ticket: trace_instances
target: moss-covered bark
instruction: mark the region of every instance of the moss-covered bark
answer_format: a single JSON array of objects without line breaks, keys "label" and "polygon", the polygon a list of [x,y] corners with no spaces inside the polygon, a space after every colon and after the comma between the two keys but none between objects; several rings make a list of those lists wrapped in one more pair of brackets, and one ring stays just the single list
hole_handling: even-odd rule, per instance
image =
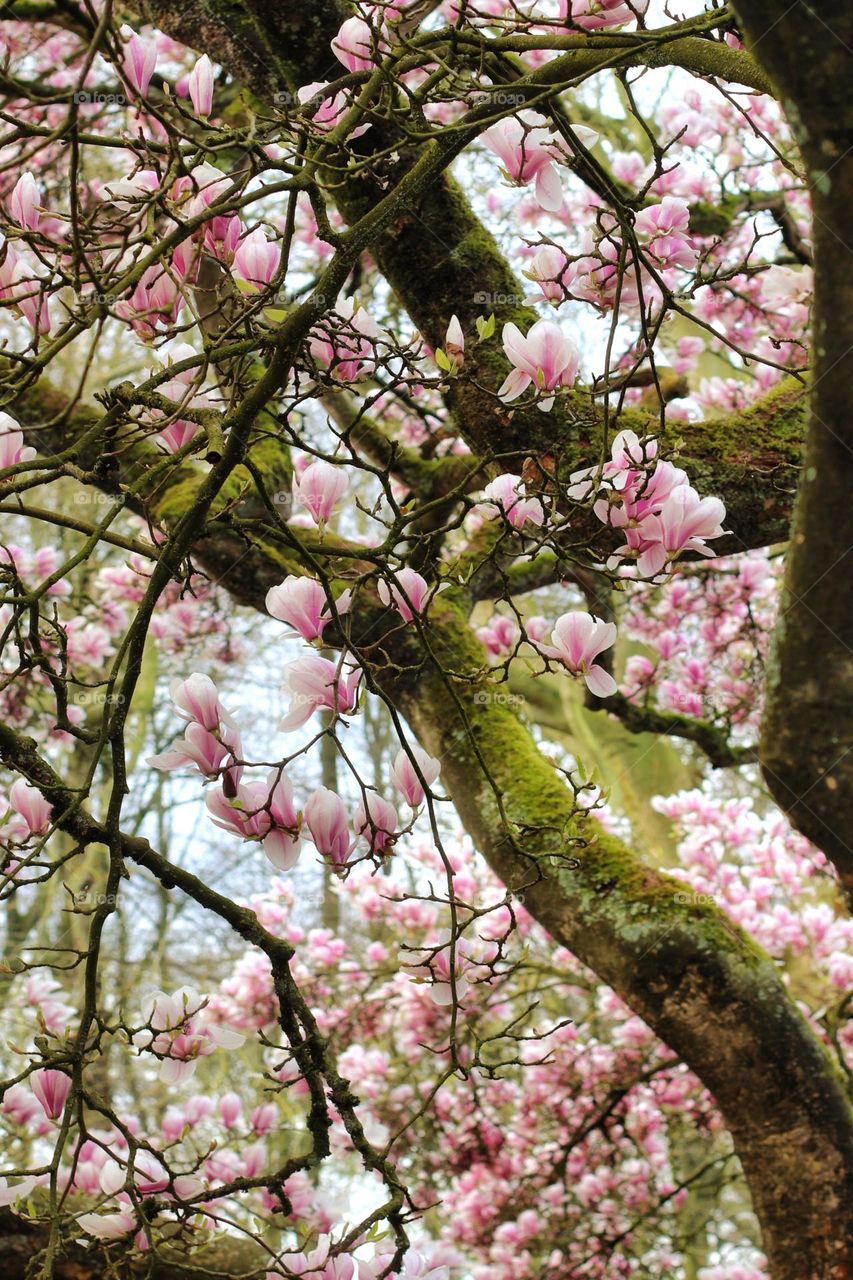
[{"label": "moss-covered bark", "polygon": [[690,1065],[714,1094],[730,1128],[750,1186],[774,1280],[840,1280],[853,1274],[853,1115],[842,1081],[787,993],[778,970],[766,954],[712,904],[686,902],[682,884],[650,868],[620,842],[577,813],[570,790],[502,699],[490,697],[488,687],[446,677],[445,670],[474,672],[485,660],[463,619],[445,603],[441,620],[433,613],[431,643],[438,663],[417,667],[417,680],[397,677],[389,686],[427,749],[442,759],[442,778],[465,825],[497,874],[546,928],[604,980]]},{"label": "moss-covered bark", "polygon": [[765,0],[739,0],[737,7],[757,53],[776,82],[797,135],[813,188],[815,291],[813,318],[813,373],[807,443],[786,570],[785,593],[768,674],[761,756],[768,787],[796,825],[833,859],[853,905],[853,607],[850,590],[853,561],[853,419],[850,414],[853,367],[853,100],[849,89],[853,42],[853,10],[847,0],[831,0],[818,8],[796,5],[791,9]]}]

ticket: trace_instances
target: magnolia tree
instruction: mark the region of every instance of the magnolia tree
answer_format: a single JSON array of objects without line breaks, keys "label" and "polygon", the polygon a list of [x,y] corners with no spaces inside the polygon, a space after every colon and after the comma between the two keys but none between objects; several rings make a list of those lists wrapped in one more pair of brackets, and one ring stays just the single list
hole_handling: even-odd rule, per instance
[{"label": "magnolia tree", "polygon": [[2,28],[0,547],[0,886],[5,914],[0,1254],[5,1275],[493,1279],[843,1280],[853,1274],[851,713],[853,617],[845,592],[853,537],[853,452],[847,398],[853,363],[853,125],[848,89],[853,17],[848,5],[752,0],[664,7],[653,0],[309,0],[297,5],[9,0]]}]

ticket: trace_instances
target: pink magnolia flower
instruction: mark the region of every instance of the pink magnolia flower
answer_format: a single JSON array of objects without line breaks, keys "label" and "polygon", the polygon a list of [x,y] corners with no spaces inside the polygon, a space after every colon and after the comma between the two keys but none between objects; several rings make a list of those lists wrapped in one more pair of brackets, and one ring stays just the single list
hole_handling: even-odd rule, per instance
[{"label": "pink magnolia flower", "polygon": [[5,255],[0,266],[0,299],[7,299],[28,322],[36,334],[49,332],[51,324],[50,303],[42,263],[34,264],[25,254],[19,254],[7,241]]},{"label": "pink magnolia flower", "polygon": [[172,198],[177,202],[185,202],[185,212],[188,217],[195,217],[202,213],[231,187],[231,181],[223,171],[205,161],[191,170],[188,176],[178,179],[172,190]]},{"label": "pink magnolia flower", "polygon": [[721,537],[725,532],[721,525],[726,513],[725,504],[717,497],[702,498],[690,485],[682,484],[675,487],[665,500],[659,515],[649,517],[644,526],[646,537],[655,544],[643,551],[638,560],[638,568],[641,575],[652,577],[661,572],[668,560],[685,550],[690,550],[707,557],[713,556],[714,552],[706,546],[706,539]]},{"label": "pink magnolia flower", "polygon": [[295,660],[285,668],[285,685],[292,694],[291,707],[279,726],[282,730],[288,731],[305,724],[316,709],[325,708],[340,714],[348,714],[356,709],[362,672],[359,667],[345,663],[341,665],[318,655]]},{"label": "pink magnolia flower", "polygon": [[444,345],[444,350],[454,371],[462,367],[464,360],[465,337],[458,317],[454,314],[451,318],[447,328]]},{"label": "pink magnolia flower", "polygon": [[[533,325],[525,337],[513,322],[506,324],[502,332],[504,352],[514,367],[498,391],[499,398],[506,403],[517,399],[532,383],[537,392],[553,392],[561,387],[573,385],[580,366],[580,354],[575,344],[556,323],[542,319]],[[538,406],[544,411],[549,410],[555,401],[552,393],[541,400]]]},{"label": "pink magnolia flower", "polygon": [[193,673],[182,681],[174,680],[171,691],[172,697],[182,718],[196,722],[211,731],[218,730],[221,719],[229,724],[233,724],[231,717],[224,711],[219,702],[218,690],[210,677],[202,673]]},{"label": "pink magnolia flower", "polygon": [[539,499],[526,497],[526,486],[520,477],[506,472],[490,482],[485,488],[482,505],[493,507],[515,528],[521,530],[528,521],[540,527],[546,518],[543,506]]},{"label": "pink magnolia flower", "polygon": [[49,830],[52,819],[52,809],[39,790],[23,778],[18,778],[10,789],[9,796],[12,807],[28,827],[30,835],[43,835]]},{"label": "pink magnolia flower", "polygon": [[9,1185],[6,1177],[0,1177],[0,1208],[16,1204],[21,1199],[29,1196],[36,1185],[36,1179],[32,1177],[25,1177],[13,1186]]},{"label": "pink magnolia flower", "polygon": [[23,433],[18,423],[8,414],[0,411],[0,471],[21,462],[27,462],[36,456],[36,449],[24,445]]},{"label": "pink magnolia flower", "polygon": [[[169,1173],[161,1161],[151,1153],[144,1150],[138,1150],[133,1161],[132,1182],[141,1195],[149,1195],[161,1193],[169,1184]],[[99,1185],[104,1194],[114,1196],[126,1188],[129,1170],[127,1164],[111,1157],[104,1165],[99,1176]]]},{"label": "pink magnolia flower", "polygon": [[298,860],[301,849],[301,818],[296,809],[292,784],[281,770],[273,769],[265,780],[238,784],[234,797],[219,789],[209,792],[206,797],[206,806],[215,824],[247,840],[260,841],[270,862],[280,870],[289,870]]},{"label": "pink magnolia flower", "polygon": [[274,1103],[265,1103],[255,1108],[250,1115],[250,1123],[255,1134],[260,1137],[264,1137],[272,1131],[278,1124],[278,1109]]},{"label": "pink magnolia flower", "polygon": [[497,658],[512,652],[520,639],[520,631],[514,620],[504,615],[495,614],[485,626],[477,628],[475,633],[491,658]]},{"label": "pink magnolia flower", "polygon": [[354,845],[348,825],[346,808],[341,797],[329,789],[322,786],[310,796],[305,807],[305,820],[314,843],[321,856],[328,859],[336,866],[343,866],[347,861]]},{"label": "pink magnolia flower", "polygon": [[[325,590],[321,583],[312,578],[289,575],[283,582],[268,591],[265,601],[268,614],[292,626],[307,642],[321,637],[332,618],[331,611]],[[351,604],[351,592],[347,589],[335,600],[335,607],[339,615],[346,614]]]},{"label": "pink magnolia flower", "polygon": [[156,336],[158,326],[170,326],[176,320],[184,301],[179,284],[167,268],[159,264],[152,264],[145,271],[128,297],[117,302],[114,309],[119,317],[128,321],[143,340],[150,341]]},{"label": "pink magnolia flower", "polygon": [[226,1128],[234,1128],[239,1121],[242,1113],[242,1102],[238,1094],[231,1092],[226,1092],[219,1100],[219,1111],[222,1121]]},{"label": "pink magnolia flower", "polygon": [[585,612],[575,611],[562,615],[557,621],[552,632],[550,646],[538,645],[540,652],[562,662],[571,673],[582,675],[590,691],[598,697],[608,697],[617,691],[617,685],[612,676],[596,663],[596,658],[615,642],[617,631],[615,624],[603,621]]},{"label": "pink magnolia flower", "polygon": [[191,1076],[199,1058],[209,1056],[218,1048],[229,1050],[241,1047],[245,1037],[231,1028],[217,1022],[205,1007],[206,998],[191,988],[182,987],[169,994],[162,991],[154,992],[146,998],[142,1014],[146,1027],[133,1035],[133,1043],[142,1050],[149,1050],[161,1058],[160,1079],[167,1084],[178,1083]]},{"label": "pink magnolia flower", "polygon": [[527,637],[532,642],[538,642],[544,640],[548,630],[548,623],[546,618],[541,615],[534,615],[524,620],[524,627]]},{"label": "pink magnolia flower", "polygon": [[116,1213],[103,1214],[95,1213],[87,1213],[81,1214],[76,1218],[77,1223],[86,1234],[103,1241],[111,1241],[121,1239],[136,1229],[137,1223],[134,1213],[128,1210],[122,1210]]},{"label": "pink magnolia flower", "polygon": [[548,301],[558,304],[564,300],[572,272],[572,267],[563,251],[555,246],[547,245],[540,249],[532,259],[524,274],[539,285],[541,292]]},{"label": "pink magnolia flower", "polygon": [[346,93],[342,92],[329,96],[323,94],[328,82],[313,82],[297,89],[297,97],[302,105],[309,107],[311,114],[311,121],[318,129],[327,130],[335,127],[349,106],[349,101]]},{"label": "pink magnolia flower", "polygon": [[[391,769],[391,780],[411,808],[417,808],[425,799],[424,781],[429,788],[435,783],[441,772],[441,763],[416,744],[407,749],[401,748],[396,756]],[[416,772],[415,762],[421,776]]]},{"label": "pink magnolia flower", "polygon": [[188,78],[187,89],[195,111],[198,116],[205,117],[210,115],[212,108],[214,81],[212,64],[207,54],[203,54],[196,62]]},{"label": "pink magnolia flower", "polygon": [[583,29],[592,31],[624,24],[634,20],[637,14],[644,14],[650,0],[631,0],[630,5],[622,0],[560,0],[560,12],[562,17],[570,19],[573,24]]},{"label": "pink magnolia flower", "polygon": [[375,64],[372,29],[364,19],[354,16],[345,21],[331,42],[332,51],[340,63],[353,73],[372,69]]},{"label": "pink magnolia flower", "polygon": [[647,251],[664,267],[678,266],[688,268],[695,264],[698,254],[688,239],[689,223],[689,207],[686,200],[672,196],[665,196],[661,203],[647,207],[637,214],[634,225],[637,235],[648,239]]},{"label": "pink magnolia flower", "polygon": [[349,487],[348,477],[343,466],[337,466],[321,460],[316,460],[310,464],[300,476],[294,479],[293,488],[293,502],[305,508],[316,525],[321,526],[326,524]]},{"label": "pink magnolia flower", "polygon": [[[553,136],[547,120],[536,112],[524,110],[515,117],[508,117],[494,124],[482,134],[482,140],[502,162],[507,179],[517,185],[525,185],[534,180],[536,198],[541,208],[551,212],[559,211],[563,202],[563,194],[555,161],[568,159],[568,155]],[[583,126],[575,126],[574,131],[582,145],[591,145],[598,136],[595,131]]]},{"label": "pink magnolia flower", "polygon": [[398,816],[394,806],[376,793],[366,792],[355,812],[353,824],[357,834],[367,840],[372,853],[381,853],[392,846],[398,826]]},{"label": "pink magnolia flower", "polygon": [[[228,761],[236,761],[242,752],[239,735],[228,729],[216,735],[193,721],[185,731],[184,738],[175,742],[164,752],[148,757],[147,762],[151,767],[165,771],[190,767],[195,767],[202,776],[210,778],[218,777]],[[242,774],[242,766],[232,764],[227,767],[228,775],[235,783]]]},{"label": "pink magnolia flower", "polygon": [[125,41],[123,69],[127,80],[142,98],[147,94],[157,61],[157,51],[155,43],[143,39],[128,26],[121,26],[121,34]]},{"label": "pink magnolia flower", "polygon": [[421,575],[411,568],[403,568],[394,575],[394,583],[390,585],[385,579],[379,579],[377,589],[381,600],[387,606],[393,605],[405,621],[411,621],[414,615],[422,613],[431,596],[431,590],[427,582]]},{"label": "pink magnolia flower", "polygon": [[375,341],[379,333],[377,325],[354,298],[346,298],[310,332],[308,346],[311,357],[317,364],[326,367],[337,381],[354,382],[372,369]]},{"label": "pink magnolia flower", "polygon": [[11,193],[9,200],[9,212],[16,224],[26,230],[37,231],[39,223],[39,191],[34,177],[31,172],[25,171],[17,181]]},{"label": "pink magnolia flower", "polygon": [[55,1120],[62,1115],[71,1085],[70,1077],[64,1072],[45,1068],[33,1072],[29,1079],[30,1086],[48,1118]]},{"label": "pink magnolia flower", "polygon": [[232,270],[235,277],[249,285],[255,290],[259,290],[270,283],[274,277],[280,264],[281,250],[277,242],[268,239],[263,229],[259,227],[244,236],[238,245],[233,259]]},{"label": "pink magnolia flower", "polygon": [[111,180],[105,184],[102,190],[103,198],[109,200],[119,212],[131,211],[136,205],[137,209],[143,200],[147,200],[153,192],[158,191],[160,186],[160,178],[155,170],[139,170],[134,176],[128,179]]}]

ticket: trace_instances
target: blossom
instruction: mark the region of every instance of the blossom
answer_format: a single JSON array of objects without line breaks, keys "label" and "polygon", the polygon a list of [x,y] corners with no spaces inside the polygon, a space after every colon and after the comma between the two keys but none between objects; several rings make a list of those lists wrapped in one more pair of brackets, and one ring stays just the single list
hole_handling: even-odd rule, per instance
[{"label": "blossom", "polygon": [[[307,642],[320,638],[333,617],[324,586],[313,578],[290,575],[282,582],[268,591],[265,600],[266,607],[269,614],[293,627]],[[346,614],[351,604],[351,592],[347,589],[335,601],[335,609],[339,615]]]},{"label": "blossom", "polygon": [[161,1058],[160,1077],[164,1083],[178,1083],[192,1075],[198,1058],[208,1056],[218,1048],[229,1050],[239,1048],[245,1039],[243,1035],[215,1021],[205,1008],[206,999],[192,988],[182,987],[171,993],[156,990],[147,997],[142,1011],[146,1027],[133,1035],[133,1042],[139,1049],[151,1051]]},{"label": "blossom", "polygon": [[289,710],[280,725],[281,730],[288,731],[305,724],[316,709],[325,708],[340,714],[346,714],[355,711],[362,672],[359,667],[345,663],[337,664],[318,655],[297,659],[285,668],[285,684],[293,696]]},{"label": "blossom", "polygon": [[332,377],[341,382],[353,382],[372,369],[375,341],[379,332],[377,325],[355,299],[351,297],[341,303],[314,328],[309,335],[308,347],[312,360],[330,370]]},{"label": "blossom", "polygon": [[[502,162],[507,179],[517,185],[526,185],[535,179],[535,194],[540,207],[547,211],[556,212],[562,207],[563,193],[554,161],[568,158],[555,139],[545,118],[533,111],[522,111],[515,117],[508,117],[494,124],[482,134],[482,140]],[[595,131],[584,126],[574,126],[573,132],[583,145],[591,145],[598,136]]]},{"label": "blossom", "polygon": [[203,54],[196,62],[188,78],[188,92],[197,116],[206,117],[210,115],[212,108],[214,81],[212,63],[207,54]]},{"label": "blossom", "polygon": [[280,870],[289,870],[298,860],[301,847],[300,827],[301,818],[296,809],[292,784],[281,769],[272,769],[265,780],[238,784],[234,796],[227,795],[221,789],[207,792],[206,806],[215,824],[247,840],[260,841],[270,862]]},{"label": "blossom", "polygon": [[343,92],[332,95],[324,95],[322,91],[327,87],[327,82],[313,82],[299,88],[296,93],[301,105],[311,108],[311,123],[321,130],[328,130],[335,126],[347,109],[348,103],[347,95]]},{"label": "blossom", "polygon": [[328,522],[336,507],[347,491],[349,484],[344,468],[321,460],[316,460],[309,465],[301,475],[293,481],[293,503],[305,507],[315,524],[321,526]]},{"label": "blossom", "polygon": [[231,724],[231,719],[220,706],[217,688],[209,676],[201,673],[192,673],[188,678],[173,683],[171,693],[180,715],[187,720],[194,721],[211,731],[217,730],[222,719]]},{"label": "blossom", "polygon": [[147,198],[154,192],[159,190],[160,178],[155,170],[139,170],[132,178],[111,180],[104,184],[102,191],[105,198],[109,199],[119,212],[127,212]]},{"label": "blossom", "polygon": [[25,171],[16,183],[9,198],[9,211],[12,218],[19,226],[28,231],[37,231],[39,223],[39,191],[34,177],[30,171]]},{"label": "blossom", "polygon": [[322,786],[310,796],[305,807],[305,821],[318,852],[337,866],[345,865],[354,844],[348,825],[346,808],[342,799],[337,793]]},{"label": "blossom", "polygon": [[[416,744],[406,749],[401,748],[394,760],[391,770],[391,780],[412,809],[417,808],[425,799],[424,782],[429,788],[435,783],[441,772],[441,763]],[[415,765],[421,776],[419,777]]]},{"label": "blossom", "polygon": [[48,1118],[55,1120],[62,1115],[71,1084],[70,1078],[65,1072],[52,1069],[45,1068],[33,1072],[29,1078],[30,1086]]},{"label": "blossom", "polygon": [[[239,735],[227,730],[216,735],[197,723],[191,723],[185,731],[184,738],[175,742],[164,752],[148,757],[147,762],[151,767],[166,771],[194,766],[204,777],[217,777],[227,760],[235,761],[241,750]],[[239,778],[243,768],[229,766],[228,771],[233,780]]]},{"label": "blossom", "polygon": [[[504,351],[514,367],[498,391],[499,398],[505,402],[511,402],[520,396],[532,383],[537,392],[552,392],[561,387],[573,385],[580,366],[580,354],[575,344],[555,322],[545,320],[535,322],[526,336],[511,322],[504,326],[502,335]],[[552,407],[554,396],[550,395],[540,401],[539,407],[546,411]]]},{"label": "blossom", "polygon": [[661,203],[646,207],[637,214],[634,225],[636,235],[648,238],[647,250],[662,267],[693,267],[698,254],[687,238],[689,226],[689,206],[684,199],[666,195]]},{"label": "blossom", "polygon": [[356,808],[353,823],[356,833],[368,841],[371,853],[382,853],[393,845],[398,825],[398,816],[394,805],[375,793],[365,792],[362,800]]},{"label": "blossom", "polygon": [[43,835],[49,830],[52,819],[52,809],[39,790],[23,778],[18,778],[10,789],[9,796],[12,807],[24,821],[31,835]]},{"label": "blossom", "polygon": [[232,270],[236,278],[257,290],[270,283],[278,270],[282,250],[277,242],[269,240],[261,227],[257,227],[240,240],[234,255]]},{"label": "blossom", "polygon": [[561,14],[575,25],[585,30],[593,31],[624,24],[635,19],[636,15],[645,13],[650,0],[630,0],[630,4],[622,0],[560,0]]},{"label": "blossom", "polygon": [[16,1204],[22,1198],[28,1197],[36,1185],[36,1179],[32,1177],[25,1177],[11,1187],[5,1177],[0,1177],[0,1208]]},{"label": "blossom", "polygon": [[444,345],[444,350],[454,371],[462,367],[464,360],[465,339],[463,330],[457,316],[453,313],[447,328]]},{"label": "blossom", "polygon": [[722,527],[726,512],[724,503],[717,497],[701,497],[690,485],[682,484],[675,487],[664,502],[659,515],[650,517],[646,523],[647,537],[654,544],[643,551],[638,560],[638,569],[641,574],[652,577],[661,571],[668,560],[683,550],[692,550],[704,556],[713,556],[714,552],[705,545],[707,539],[722,536],[725,531]]},{"label": "blossom", "polygon": [[242,1111],[242,1102],[238,1094],[231,1091],[221,1096],[219,1103],[219,1110],[222,1121],[226,1128],[234,1128],[239,1121]]},{"label": "blossom", "polygon": [[590,691],[598,697],[608,697],[617,691],[617,685],[612,676],[596,663],[596,658],[616,641],[617,630],[614,623],[603,621],[581,610],[563,614],[557,621],[552,632],[550,647],[539,643],[536,648],[545,655],[561,661],[571,673],[582,675]]},{"label": "blossom", "polygon": [[540,248],[523,274],[538,284],[545,298],[556,305],[563,301],[571,272],[571,266],[563,250],[551,245],[547,245]]},{"label": "blossom", "polygon": [[80,1228],[87,1234],[100,1240],[109,1241],[120,1239],[134,1231],[137,1225],[135,1215],[127,1209],[116,1213],[105,1214],[93,1213],[80,1214],[76,1220]]},{"label": "blossom", "polygon": [[407,623],[413,619],[414,614],[421,614],[430,597],[430,588],[425,579],[417,572],[410,568],[403,568],[395,574],[391,586],[383,577],[378,580],[377,589],[381,600],[387,606],[393,605]]},{"label": "blossom", "polygon": [[36,456],[35,448],[24,446],[24,440],[23,433],[18,423],[8,414],[0,411],[0,471],[21,462],[27,462]]},{"label": "blossom", "polygon": [[155,44],[143,39],[128,26],[124,24],[121,28],[121,34],[125,42],[123,67],[126,78],[139,95],[143,97],[147,94],[157,61],[157,50]]},{"label": "blossom", "polygon": [[370,70],[375,64],[373,48],[373,33],[370,26],[361,17],[353,16],[345,21],[331,42],[331,48],[336,58],[351,72]]},{"label": "blossom", "polygon": [[485,488],[482,505],[494,507],[515,528],[520,530],[529,522],[541,527],[545,518],[544,509],[540,499],[526,497],[526,486],[520,477],[506,472],[490,482]]}]

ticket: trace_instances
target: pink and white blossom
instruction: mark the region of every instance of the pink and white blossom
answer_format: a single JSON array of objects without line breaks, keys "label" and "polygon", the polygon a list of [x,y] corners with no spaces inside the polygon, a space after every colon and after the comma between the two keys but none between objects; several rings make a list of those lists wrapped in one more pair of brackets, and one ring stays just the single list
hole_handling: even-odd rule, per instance
[{"label": "pink and white blossom", "polygon": [[[412,809],[417,808],[425,798],[424,783],[430,788],[437,780],[441,771],[440,762],[416,744],[406,748],[401,748],[394,760],[391,770],[391,781]],[[415,765],[421,776],[419,777]]]},{"label": "pink and white blossom", "polygon": [[[574,383],[580,367],[580,352],[575,344],[555,322],[542,320],[535,323],[525,335],[511,322],[504,326],[502,338],[505,353],[514,367],[498,391],[499,398],[508,403],[518,398],[532,385],[537,393],[551,393],[563,387],[571,387]],[[539,400],[539,407],[544,411],[549,410],[554,402],[553,393]]]},{"label": "pink and white blossom", "polygon": [[422,575],[410,568],[404,567],[393,575],[393,581],[390,585],[383,577],[378,580],[377,589],[380,598],[385,605],[395,607],[405,621],[411,621],[416,614],[422,614],[432,594],[432,590]]},{"label": "pink and white blossom", "polygon": [[367,841],[371,852],[376,853],[383,853],[393,845],[398,826],[398,815],[393,804],[373,792],[366,792],[356,809],[353,822],[356,833]]},{"label": "pink and white blossom", "polygon": [[123,51],[124,57],[123,67],[126,78],[135,91],[142,97],[146,97],[157,63],[157,51],[156,44],[149,40],[143,39],[128,26],[124,25],[120,33],[125,42]]},{"label": "pink and white blossom", "polygon": [[71,1085],[71,1079],[65,1072],[53,1069],[45,1068],[33,1072],[29,1078],[30,1087],[49,1119],[56,1120],[62,1115]]},{"label": "pink and white blossom", "polygon": [[[320,638],[332,619],[331,609],[325,589],[320,582],[312,578],[289,575],[282,583],[268,590],[265,600],[266,607],[269,614],[293,627],[307,642]],[[345,590],[335,601],[335,609],[340,616],[346,614],[351,604],[351,591]]]},{"label": "pink and white blossom", "polygon": [[537,648],[545,655],[561,662],[573,674],[581,675],[592,693],[599,697],[608,697],[617,691],[617,685],[613,677],[595,662],[601,653],[614,644],[618,630],[614,623],[604,621],[581,610],[563,614],[557,621],[552,632],[550,645],[538,644]]},{"label": "pink and white blossom", "polygon": [[335,866],[344,866],[355,844],[348,825],[347,811],[343,801],[337,793],[322,786],[310,796],[305,806],[305,821],[318,852]]},{"label": "pink and white blossom", "polygon": [[188,78],[187,89],[196,114],[201,117],[208,117],[212,109],[214,82],[212,63],[207,54],[203,54],[196,62]]},{"label": "pink and white blossom", "polygon": [[235,277],[257,291],[270,284],[279,268],[281,253],[280,245],[276,241],[268,239],[263,228],[258,227],[241,238],[234,254],[232,270]]},{"label": "pink and white blossom", "polygon": [[545,515],[543,504],[539,499],[526,496],[526,486],[521,477],[506,473],[489,482],[485,488],[481,505],[494,508],[500,514],[517,530],[523,529],[526,524],[531,523],[540,526],[544,523]]},{"label": "pink and white blossom", "polygon": [[362,672],[360,668],[348,662],[337,663],[317,655],[297,659],[285,667],[285,686],[292,695],[290,708],[280,725],[281,730],[288,731],[304,725],[315,711],[324,708],[339,714],[350,714],[356,709]]},{"label": "pink and white blossom", "polygon": [[329,521],[337,506],[348,490],[349,481],[344,467],[318,459],[310,464],[293,482],[292,496],[294,504],[303,507],[318,526],[323,526]]}]

